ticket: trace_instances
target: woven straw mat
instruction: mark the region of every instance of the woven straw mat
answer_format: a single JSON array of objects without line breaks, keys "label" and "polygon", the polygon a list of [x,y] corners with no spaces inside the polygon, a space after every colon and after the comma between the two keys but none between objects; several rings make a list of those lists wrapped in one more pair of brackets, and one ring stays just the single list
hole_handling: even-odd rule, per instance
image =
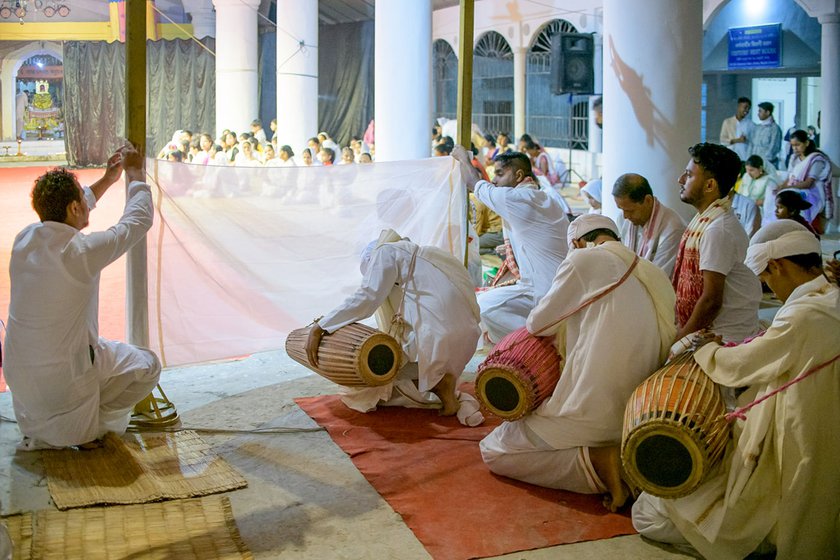
[{"label": "woven straw mat", "polygon": [[162,560],[252,560],[253,556],[242,541],[236,526],[228,497],[211,496],[202,498],[125,506],[77,509],[66,512],[47,510],[35,512],[34,531],[32,542],[32,560],[104,560],[127,559]]},{"label": "woven straw mat", "polygon": [[21,515],[17,515],[0,520],[6,526],[14,547],[12,560],[30,560],[31,556],[32,528],[32,513],[28,513]]},{"label": "woven straw mat", "polygon": [[248,482],[223,459],[212,452],[207,445],[194,431],[165,433],[128,433],[121,437],[111,433],[105,436],[103,448],[85,451],[70,449],[44,451],[43,456],[49,491],[59,510],[99,504],[134,504],[207,495],[245,487]]}]

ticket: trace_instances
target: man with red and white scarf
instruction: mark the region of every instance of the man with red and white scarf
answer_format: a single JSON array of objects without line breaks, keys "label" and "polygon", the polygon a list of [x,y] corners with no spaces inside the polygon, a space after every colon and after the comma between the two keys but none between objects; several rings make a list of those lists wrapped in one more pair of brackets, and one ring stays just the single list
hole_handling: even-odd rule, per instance
[{"label": "man with red and white scarf", "polygon": [[741,164],[737,154],[720,145],[701,143],[688,148],[691,158],[679,179],[681,200],[695,207],[698,213],[687,226],[680,243],[672,281],[677,296],[676,315],[678,329],[677,339],[703,329],[708,329],[721,336],[725,342],[740,342],[758,332],[758,308],[762,293],[760,280],[743,264],[749,242],[745,232],[732,211],[728,195],[737,178]]}]

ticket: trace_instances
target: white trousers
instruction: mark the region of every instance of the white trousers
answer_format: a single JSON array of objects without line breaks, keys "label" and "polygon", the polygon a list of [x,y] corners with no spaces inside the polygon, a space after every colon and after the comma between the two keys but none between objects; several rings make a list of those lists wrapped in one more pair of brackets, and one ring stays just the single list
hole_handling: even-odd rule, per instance
[{"label": "white trousers", "polygon": [[688,544],[688,542],[670,519],[660,498],[651,495],[643,491],[632,506],[632,523],[637,532],[650,539],[660,542],[674,544]]},{"label": "white trousers", "polygon": [[100,338],[95,353],[94,367],[100,380],[99,427],[99,438],[108,432],[125,433],[134,405],[150,394],[159,381],[161,370],[161,365],[156,355],[149,350],[123,343]]},{"label": "white trousers", "polygon": [[532,288],[518,284],[496,288],[478,294],[477,299],[480,309],[482,327],[487,333],[492,343],[497,343],[506,335],[525,326],[528,315],[535,306]]},{"label": "white trousers", "polygon": [[18,448],[24,450],[66,447],[86,443],[103,436],[110,431],[120,434],[125,433],[134,405],[150,394],[160,378],[161,365],[155,354],[149,350],[123,343],[100,338],[94,348],[93,364],[86,374],[90,391],[98,391],[98,395],[92,394],[85,404],[67,414],[55,415],[51,417],[46,414],[34,427],[21,427],[24,437]]},{"label": "white trousers", "polygon": [[596,473],[589,456],[588,448],[582,447],[563,449],[555,449],[541,439],[521,421],[503,422],[480,442],[480,450],[484,461],[495,474],[554,489],[560,489],[587,494],[602,493],[606,492],[606,487]]}]

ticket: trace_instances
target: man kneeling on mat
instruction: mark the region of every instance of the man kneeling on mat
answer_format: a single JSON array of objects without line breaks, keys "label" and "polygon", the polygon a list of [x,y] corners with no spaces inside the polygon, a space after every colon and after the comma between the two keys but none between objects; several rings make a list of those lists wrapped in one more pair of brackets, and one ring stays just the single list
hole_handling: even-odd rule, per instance
[{"label": "man kneeling on mat", "polygon": [[[5,373],[11,390],[16,418],[24,438],[18,448],[26,450],[71,446],[96,447],[100,438],[110,431],[119,434],[125,432],[133,406],[147,396],[157,383],[161,368],[159,360],[150,350],[101,338],[98,331],[98,305],[100,272],[143,239],[153,222],[153,204],[149,185],[145,181],[144,158],[133,146],[125,146],[112,155],[103,178],[84,190],[73,173],[61,168],[50,170],[36,180],[32,193],[32,203],[41,221],[26,227],[15,239],[10,262],[11,291],[6,349]],[[105,231],[83,234],[95,204],[119,178],[123,169],[129,182],[124,213],[118,222]]]},{"label": "man kneeling on mat", "polygon": [[553,394],[531,413],[519,420],[502,424],[480,442],[482,458],[494,473],[542,486],[582,493],[606,493],[604,505],[613,512],[627,501],[629,492],[619,475],[606,467],[617,459],[625,406],[633,390],[664,361],[675,336],[674,315],[675,296],[668,277],[655,265],[639,257],[620,243],[617,225],[606,216],[587,214],[572,222],[568,231],[569,255],[558,268],[551,288],[528,317],[526,326],[529,332],[538,336],[556,336],[557,353],[565,356],[564,368]]},{"label": "man kneeling on mat", "polygon": [[441,415],[456,415],[464,425],[479,425],[483,420],[476,401],[469,395],[457,392],[457,381],[475,351],[480,334],[479,311],[471,281],[463,264],[447,253],[435,247],[418,245],[390,230],[384,230],[377,241],[370,244],[362,254],[361,271],[364,276],[360,288],[341,305],[314,323],[306,343],[306,352],[310,362],[317,366],[317,352],[323,333],[333,333],[342,327],[369,317],[375,313],[380,329],[394,337],[402,346],[404,363],[395,381],[386,385],[352,390],[341,399],[349,407],[362,412],[373,410],[378,404],[414,407],[440,407]]},{"label": "man kneeling on mat", "polygon": [[733,413],[733,438],[721,464],[694,493],[679,499],[660,499],[643,492],[633,507],[633,524],[640,533],[652,539],[672,543],[690,543],[706,558],[741,559],[756,551],[776,549],[777,559],[800,558],[817,559],[840,558],[840,479],[837,475],[840,440],[836,433],[840,417],[840,292],[823,274],[820,243],[807,228],[789,219],[763,226],[751,239],[745,264],[770,287],[783,304],[766,332],[740,345],[728,347],[713,343],[703,345],[693,358],[713,381],[728,387],[749,387],[739,398],[740,409]]}]

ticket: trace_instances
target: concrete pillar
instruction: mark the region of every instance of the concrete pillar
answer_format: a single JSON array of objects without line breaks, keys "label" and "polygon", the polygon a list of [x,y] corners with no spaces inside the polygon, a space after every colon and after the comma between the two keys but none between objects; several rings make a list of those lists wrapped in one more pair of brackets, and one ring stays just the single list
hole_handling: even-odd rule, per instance
[{"label": "concrete pillar", "polygon": [[821,119],[820,136],[821,144],[820,148],[835,164],[840,165],[840,107],[837,102],[840,97],[840,13],[824,14],[818,18],[822,28],[821,61]]},{"label": "concrete pillar", "polygon": [[376,158],[377,162],[424,158],[429,157],[429,136],[432,124],[432,0],[377,0],[375,19],[375,130]]},{"label": "concrete pillar", "polygon": [[200,39],[207,37],[216,37],[216,14],[210,5],[204,0],[182,0],[185,11],[190,14],[193,31],[194,36]]},{"label": "concrete pillar", "polygon": [[[278,145],[289,144],[297,154],[306,146],[308,138],[315,136],[319,132],[318,127],[318,0],[278,0],[277,13],[282,15],[278,24],[276,45],[277,67],[277,95]],[[337,160],[341,154],[336,154]],[[336,131],[327,131],[332,134]]]},{"label": "concrete pillar", "polygon": [[594,77],[593,84],[594,93],[599,94],[603,92],[604,58],[603,41],[603,37],[602,33],[593,33],[593,46],[594,50],[593,63],[593,73]]},{"label": "concrete pillar", "polygon": [[[836,165],[840,165],[840,108],[836,102],[840,97],[840,13],[832,13],[819,16],[822,31],[821,46],[821,80],[820,87],[821,91],[820,148],[831,160]],[[836,175],[834,181],[834,191],[835,200],[834,215],[828,228],[829,233],[837,233],[840,229],[840,195],[840,181]]]},{"label": "concrete pillar", "polygon": [[527,93],[526,89],[527,59],[528,49],[524,47],[519,47],[514,49],[513,58],[513,69],[514,107],[514,128],[512,141],[514,141],[526,133],[527,129],[526,112],[526,99]]},{"label": "concrete pillar", "polygon": [[[616,178],[626,172],[640,173],[648,179],[656,195],[662,202],[687,218],[694,214],[694,208],[680,201],[677,180],[689,159],[687,147],[699,141],[702,69],[701,64],[702,17],[703,3],[695,0],[604,0],[604,83],[603,180],[605,193],[609,193]],[[612,218],[619,214],[612,197],[605,194],[603,198],[604,213]],[[658,24],[650,26],[650,14],[656,14]],[[645,40],[639,40],[640,29],[644,29]]]},{"label": "concrete pillar", "polygon": [[260,0],[212,0],[216,10],[216,122],[217,132],[227,128],[239,133],[250,130],[250,122],[258,117],[258,37],[257,22]]}]

